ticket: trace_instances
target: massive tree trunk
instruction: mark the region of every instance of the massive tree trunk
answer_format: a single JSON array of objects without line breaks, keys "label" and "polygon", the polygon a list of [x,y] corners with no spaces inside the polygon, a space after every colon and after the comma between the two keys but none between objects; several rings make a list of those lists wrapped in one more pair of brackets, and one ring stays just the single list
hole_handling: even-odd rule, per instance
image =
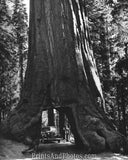
[{"label": "massive tree trunk", "polygon": [[[60,108],[67,116],[71,125],[71,129],[75,137],[76,143],[77,145],[84,146],[89,152],[99,152],[108,149],[112,151],[120,151],[120,147],[125,147],[125,138],[113,129],[111,125],[105,116],[103,109],[104,108],[97,105],[96,100],[99,96],[102,102],[103,100],[102,92],[93,54],[90,46],[90,42],[88,32],[88,20],[85,11],[85,5],[83,0],[32,0],[30,7],[30,24],[29,47],[28,64],[26,73],[25,82],[20,102],[16,109],[12,111],[8,117],[8,132],[12,134],[14,138],[22,140],[25,136],[25,130],[36,120],[40,117],[41,110],[47,108],[47,92],[50,92],[51,99],[55,104],[63,108]],[[32,132],[28,132],[30,136]]]}]

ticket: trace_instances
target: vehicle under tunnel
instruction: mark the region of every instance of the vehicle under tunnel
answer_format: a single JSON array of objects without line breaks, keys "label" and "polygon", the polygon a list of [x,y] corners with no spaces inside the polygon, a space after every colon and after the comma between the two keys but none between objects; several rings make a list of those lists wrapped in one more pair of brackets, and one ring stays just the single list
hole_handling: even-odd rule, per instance
[{"label": "vehicle under tunnel", "polygon": [[[46,150],[50,147],[52,147],[54,149],[57,147],[59,147],[59,151],[61,147],[62,149],[62,150],[66,147],[72,148],[73,147],[81,149],[83,148],[83,145],[80,139],[76,129],[75,121],[72,114],[71,109],[73,108],[66,107],[62,107],[50,108],[48,107],[46,111],[46,109],[42,111],[41,116],[41,120],[40,127],[36,127],[38,126],[35,124],[36,128],[33,132],[39,132],[40,129],[40,133],[35,137],[37,138],[33,139],[34,142],[32,146],[30,144],[30,147],[26,150],[22,152],[24,153],[36,151]],[[28,137],[27,141],[31,141],[31,136],[30,139]],[[38,146],[35,145],[37,145],[36,141],[38,137]],[[37,148],[34,147],[36,146]],[[28,143],[29,145],[29,142]]]},{"label": "vehicle under tunnel", "polygon": [[43,144],[56,142],[60,143],[64,143],[68,142],[69,143],[73,143],[73,144],[75,143],[73,133],[71,131],[71,125],[69,123],[68,119],[64,113],[55,109],[50,109],[46,111],[44,111],[43,110],[42,115],[41,132],[41,140],[40,138],[41,143],[45,143]]}]

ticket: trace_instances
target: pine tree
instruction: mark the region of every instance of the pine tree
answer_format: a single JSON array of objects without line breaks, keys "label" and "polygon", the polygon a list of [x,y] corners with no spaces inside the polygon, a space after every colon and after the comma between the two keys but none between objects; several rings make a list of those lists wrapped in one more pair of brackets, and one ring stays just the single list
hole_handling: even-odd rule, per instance
[{"label": "pine tree", "polygon": [[13,5],[14,11],[12,17],[13,33],[13,34],[15,38],[15,42],[17,57],[19,60],[18,65],[19,63],[19,73],[20,89],[20,93],[21,91],[23,86],[24,76],[25,66],[24,66],[25,64],[24,63],[26,59],[27,49],[27,33],[28,29],[27,18],[26,8],[24,2],[23,4],[23,0],[15,0],[14,3],[14,7]]},{"label": "pine tree", "polygon": [[[1,109],[0,109],[2,113],[7,112],[12,108],[14,108],[17,103],[19,97],[18,88],[17,73],[20,67],[21,78],[22,76],[23,78],[23,70],[24,66],[23,65],[24,59],[26,59],[27,47],[27,43],[26,45],[27,39],[27,16],[24,4],[20,5],[21,10],[17,9],[16,11],[15,7],[11,7],[14,2],[15,1],[7,0],[9,1],[1,0],[0,3],[0,105]],[[20,2],[22,1],[16,1],[17,6],[22,3]],[[16,35],[20,35],[18,40]],[[19,29],[17,24],[15,23],[19,23]],[[19,49],[22,54],[19,54]],[[18,64],[21,64],[19,68]],[[25,11],[22,13],[23,9]],[[22,77],[21,83],[23,81]],[[18,42],[19,43],[21,44],[19,46]],[[21,21],[18,20],[22,19],[21,20]],[[16,13],[18,14],[13,14]],[[17,21],[12,21],[15,20]]]},{"label": "pine tree", "polygon": [[[95,3],[95,1],[88,2],[89,17],[90,21],[91,38],[95,55],[96,60],[99,72],[100,78],[102,82],[103,90],[104,95],[106,104],[106,108],[109,118],[114,122],[121,132],[122,133],[126,135],[126,128],[125,124],[128,124],[125,122],[126,116],[126,111],[127,107],[126,103],[127,95],[125,89],[125,88],[127,88],[126,82],[122,87],[122,83],[127,81],[123,79],[127,77],[122,76],[121,72],[120,71],[122,67],[121,65],[120,66],[121,67],[115,67],[119,64],[123,64],[126,65],[126,63],[124,63],[124,59],[127,60],[126,54],[125,51],[125,44],[127,43],[128,31],[127,33],[128,27],[128,2],[124,0],[125,1],[118,1],[118,2],[110,0],[111,1],[97,1],[97,3]],[[104,54],[108,52],[108,57]],[[122,70],[126,73],[126,71]],[[108,59],[109,61],[106,60]],[[123,92],[123,97],[122,95]]]},{"label": "pine tree", "polygon": [[12,47],[11,42],[13,39],[12,35],[11,34],[8,26],[10,22],[10,18],[11,18],[8,11],[8,7],[5,1],[6,0],[1,0],[0,3],[0,114],[5,112],[9,107],[10,103],[10,99],[12,92],[13,91],[9,89],[10,81],[10,75],[9,73],[12,68],[12,64],[10,62],[13,60],[12,55]]}]

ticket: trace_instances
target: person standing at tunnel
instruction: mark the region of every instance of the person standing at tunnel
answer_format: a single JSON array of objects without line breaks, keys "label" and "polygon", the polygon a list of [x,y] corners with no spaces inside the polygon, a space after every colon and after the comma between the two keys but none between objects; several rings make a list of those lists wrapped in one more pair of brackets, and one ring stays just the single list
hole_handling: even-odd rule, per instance
[{"label": "person standing at tunnel", "polygon": [[65,138],[66,142],[69,142],[70,137],[69,139],[70,135],[70,130],[68,126],[65,126]]}]

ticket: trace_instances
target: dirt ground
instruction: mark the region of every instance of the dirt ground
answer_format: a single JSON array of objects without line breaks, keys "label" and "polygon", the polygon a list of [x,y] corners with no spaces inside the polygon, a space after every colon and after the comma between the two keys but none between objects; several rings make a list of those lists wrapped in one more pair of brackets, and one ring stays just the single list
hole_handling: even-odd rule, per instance
[{"label": "dirt ground", "polygon": [[10,140],[2,139],[1,137],[0,142],[0,160],[35,160],[33,159],[40,160],[38,159],[47,160],[55,160],[53,159],[60,160],[82,160],[80,159],[87,160],[85,159],[92,160],[128,160],[128,156],[124,156],[119,154],[109,153],[96,154],[92,154],[88,155],[83,153],[83,151],[79,151],[73,144],[69,143],[60,142],[60,144],[55,143],[45,144],[40,144],[39,151],[39,153],[31,153],[24,155],[20,152],[27,148],[28,147],[22,144],[23,143],[18,143]]}]

